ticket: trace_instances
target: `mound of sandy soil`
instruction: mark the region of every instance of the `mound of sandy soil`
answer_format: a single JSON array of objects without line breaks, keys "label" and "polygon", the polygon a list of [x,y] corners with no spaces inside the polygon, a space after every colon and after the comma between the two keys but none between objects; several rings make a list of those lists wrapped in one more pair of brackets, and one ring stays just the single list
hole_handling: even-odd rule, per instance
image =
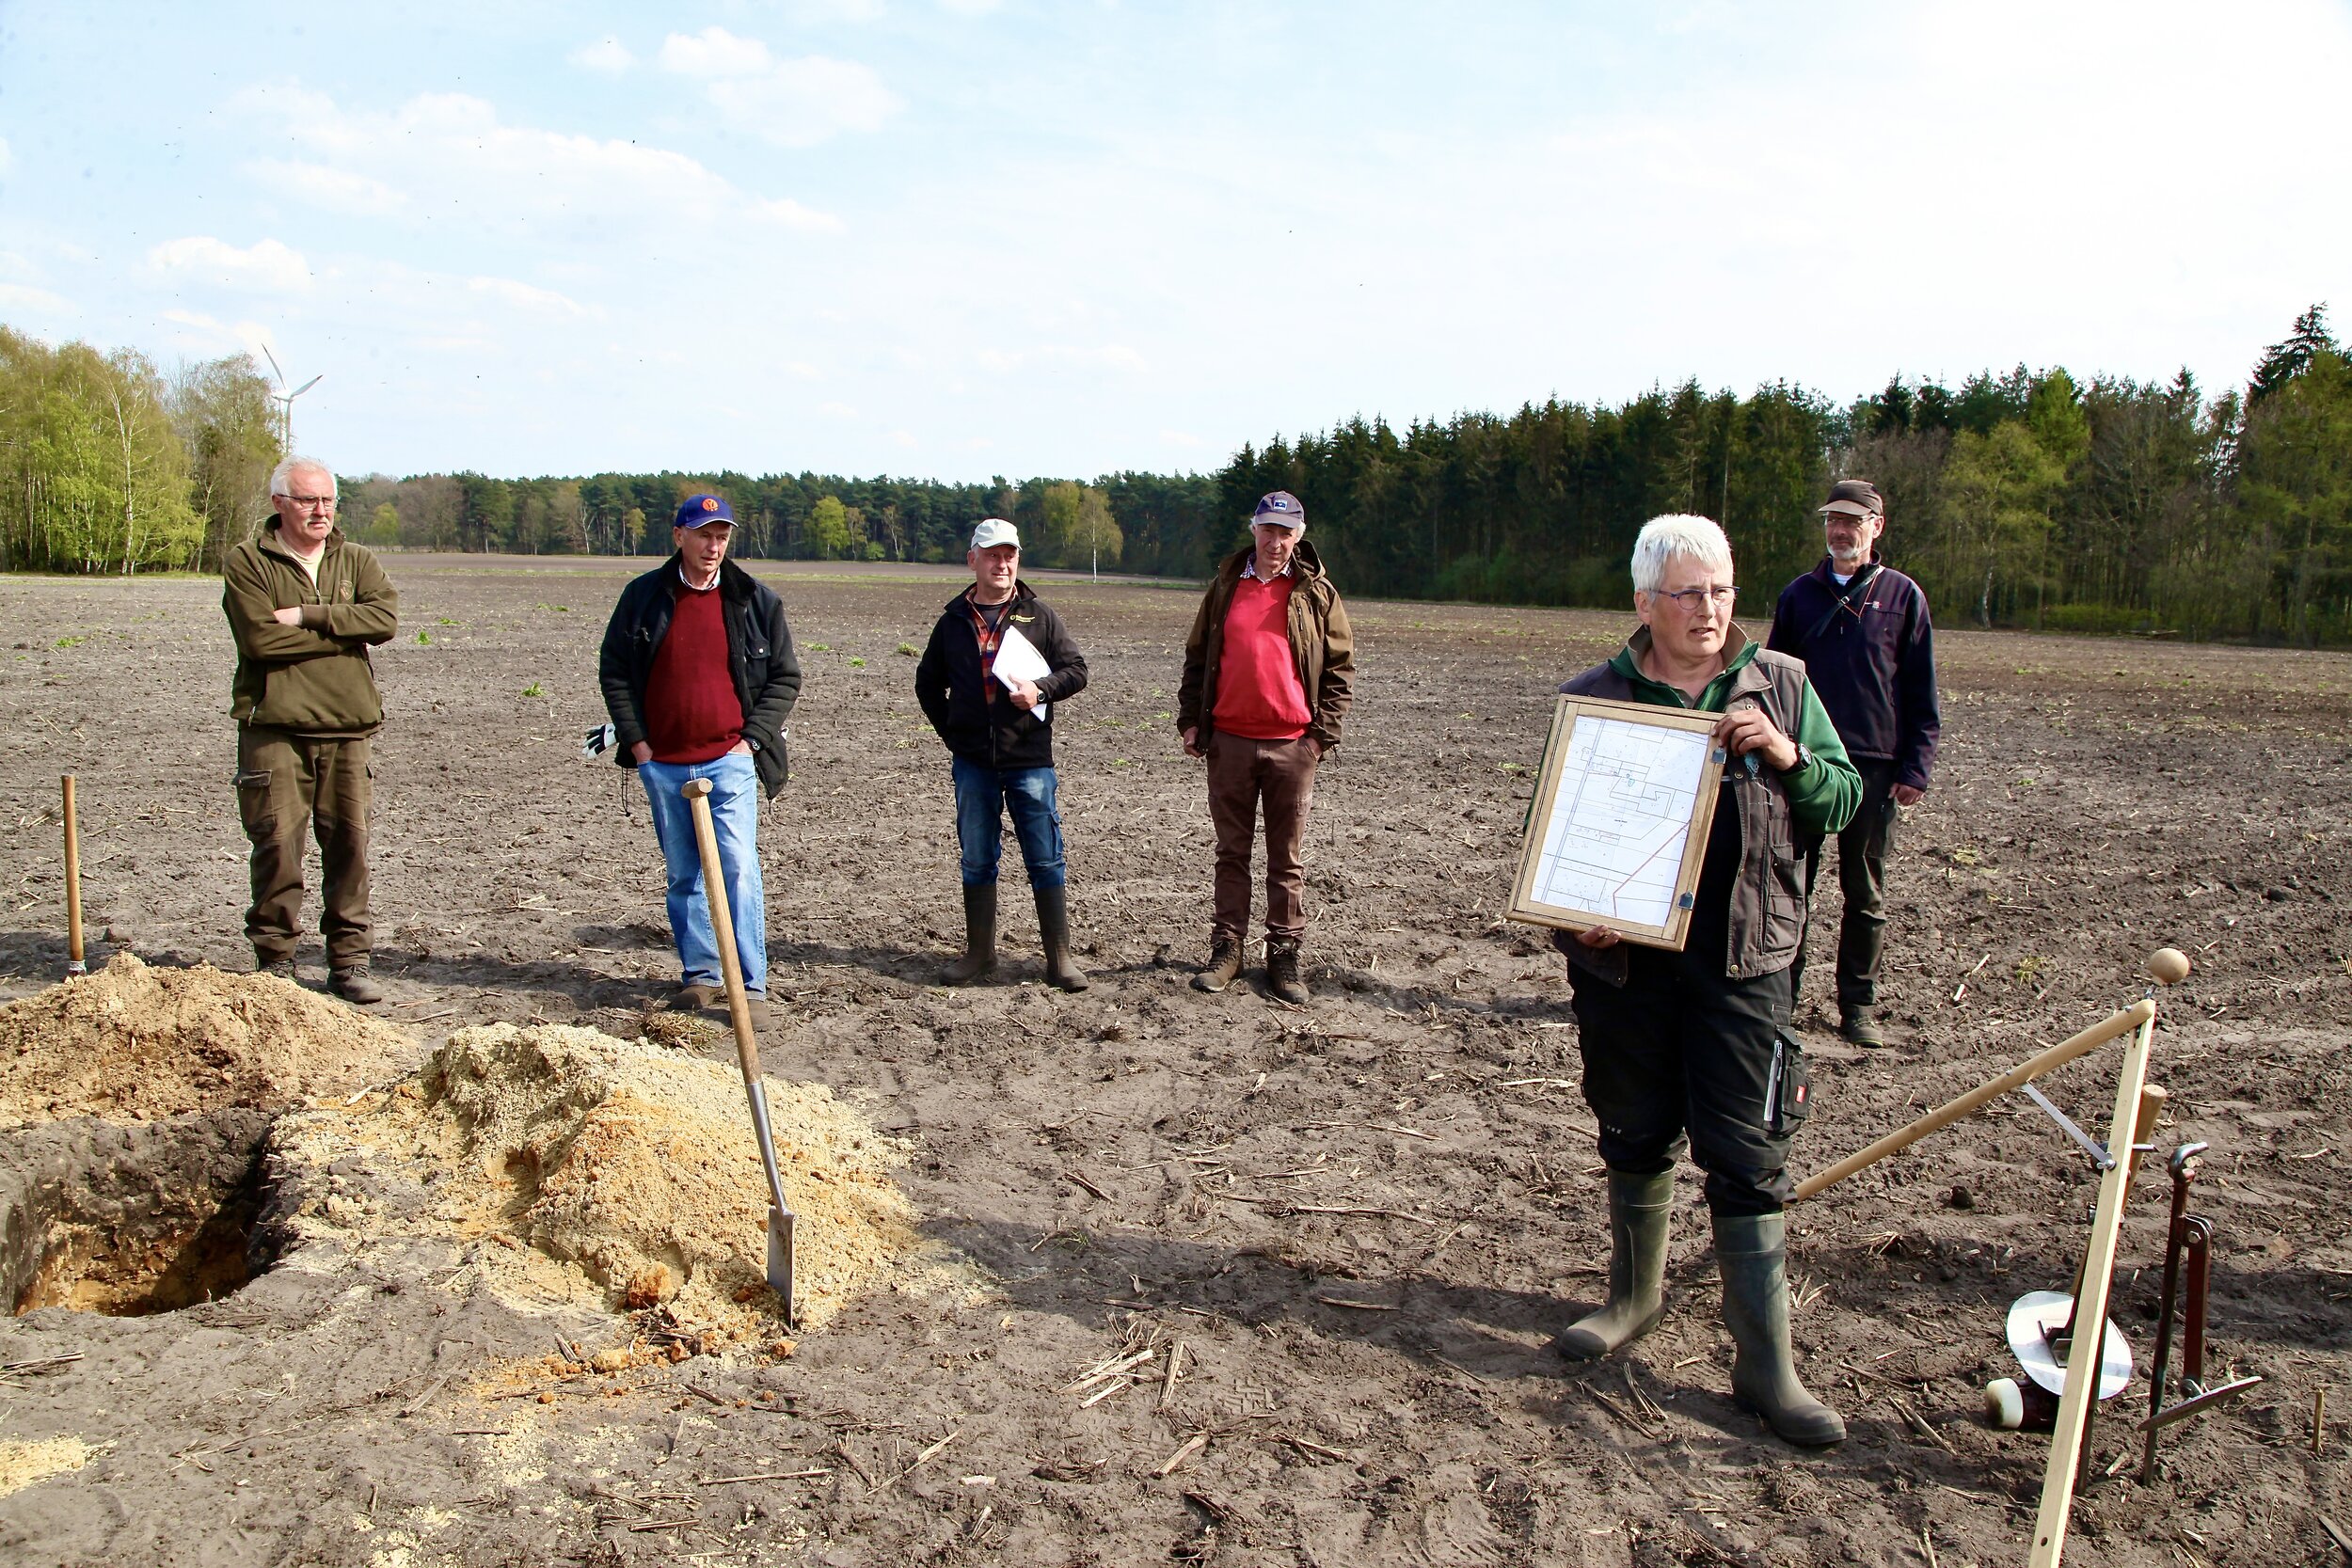
[{"label": "mound of sandy soil", "polygon": [[92,1456],[92,1450],[78,1438],[70,1436],[41,1441],[0,1441],[0,1497],[8,1496],[36,1482],[82,1468]]},{"label": "mound of sandy soil", "polygon": [[[311,1191],[289,1223],[294,1237],[365,1241],[397,1235],[485,1240],[470,1257],[501,1293],[520,1305],[590,1304],[622,1310],[667,1304],[677,1320],[719,1324],[742,1337],[774,1332],[781,1314],[765,1280],[767,1190],[739,1074],[732,1068],[578,1027],[494,1025],[454,1032],[415,1078],[349,1107],[320,1107],[282,1118],[272,1135],[273,1177],[291,1191]],[[767,1087],[780,1171],[797,1223],[797,1291],[803,1326],[818,1326],[861,1290],[936,1270],[938,1264],[912,1227],[914,1210],[888,1174],[902,1151],[825,1087],[769,1081]],[[300,1171],[336,1173],[324,1184],[303,1182]]]},{"label": "mound of sandy soil", "polygon": [[141,1121],[229,1107],[278,1108],[313,1096],[347,1095],[394,1074],[415,1059],[419,1044],[398,1027],[367,1017],[342,1003],[271,974],[229,974],[203,964],[184,969],[151,967],[124,951],[96,972],[0,1007],[0,1124],[15,1125],[87,1116],[120,1121]]}]

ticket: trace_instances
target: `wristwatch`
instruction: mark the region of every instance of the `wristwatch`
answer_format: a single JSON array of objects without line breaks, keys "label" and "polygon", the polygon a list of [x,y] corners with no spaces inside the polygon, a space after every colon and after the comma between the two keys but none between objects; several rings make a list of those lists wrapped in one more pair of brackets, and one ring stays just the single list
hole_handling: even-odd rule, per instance
[{"label": "wristwatch", "polygon": [[1814,765],[1815,756],[1804,743],[1799,740],[1796,744],[1796,760],[1793,766],[1781,771],[1783,778],[1790,777],[1804,771]]}]

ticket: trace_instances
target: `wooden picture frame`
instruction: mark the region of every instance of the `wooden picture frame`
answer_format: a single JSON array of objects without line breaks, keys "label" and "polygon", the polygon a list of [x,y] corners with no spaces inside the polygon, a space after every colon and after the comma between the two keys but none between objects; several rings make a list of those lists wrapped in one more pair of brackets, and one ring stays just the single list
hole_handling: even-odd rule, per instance
[{"label": "wooden picture frame", "polygon": [[1507,917],[1515,921],[1573,930],[1605,927],[1630,942],[1680,952],[1686,938],[1726,754],[1711,738],[1722,714],[1595,698],[1561,696],[1553,716]]}]

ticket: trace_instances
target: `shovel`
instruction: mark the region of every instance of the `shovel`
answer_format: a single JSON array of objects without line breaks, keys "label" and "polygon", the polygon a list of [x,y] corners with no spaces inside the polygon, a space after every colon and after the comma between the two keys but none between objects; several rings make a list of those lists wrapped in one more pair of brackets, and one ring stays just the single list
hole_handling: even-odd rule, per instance
[{"label": "shovel", "polygon": [[730,1014],[742,1073],[771,1201],[767,1222],[767,1281],[780,1299],[787,1326],[794,1324],[795,1216],[786,1201],[776,1160],[758,1055],[725,887],[724,875],[709,804],[711,781],[698,778],[687,781],[681,791],[690,803],[702,866],[705,889],[721,958]]}]

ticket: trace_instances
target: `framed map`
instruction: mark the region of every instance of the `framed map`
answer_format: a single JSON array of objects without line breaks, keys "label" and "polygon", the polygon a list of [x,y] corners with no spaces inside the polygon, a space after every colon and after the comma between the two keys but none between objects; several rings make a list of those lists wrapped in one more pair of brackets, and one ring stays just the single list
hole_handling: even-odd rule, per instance
[{"label": "framed map", "polygon": [[1685,939],[1722,775],[1724,752],[1711,738],[1721,714],[1565,695],[1558,702],[1529,820],[1528,835],[1507,915],[1516,921],[1577,930],[1604,926],[1631,942],[1679,951]]}]

